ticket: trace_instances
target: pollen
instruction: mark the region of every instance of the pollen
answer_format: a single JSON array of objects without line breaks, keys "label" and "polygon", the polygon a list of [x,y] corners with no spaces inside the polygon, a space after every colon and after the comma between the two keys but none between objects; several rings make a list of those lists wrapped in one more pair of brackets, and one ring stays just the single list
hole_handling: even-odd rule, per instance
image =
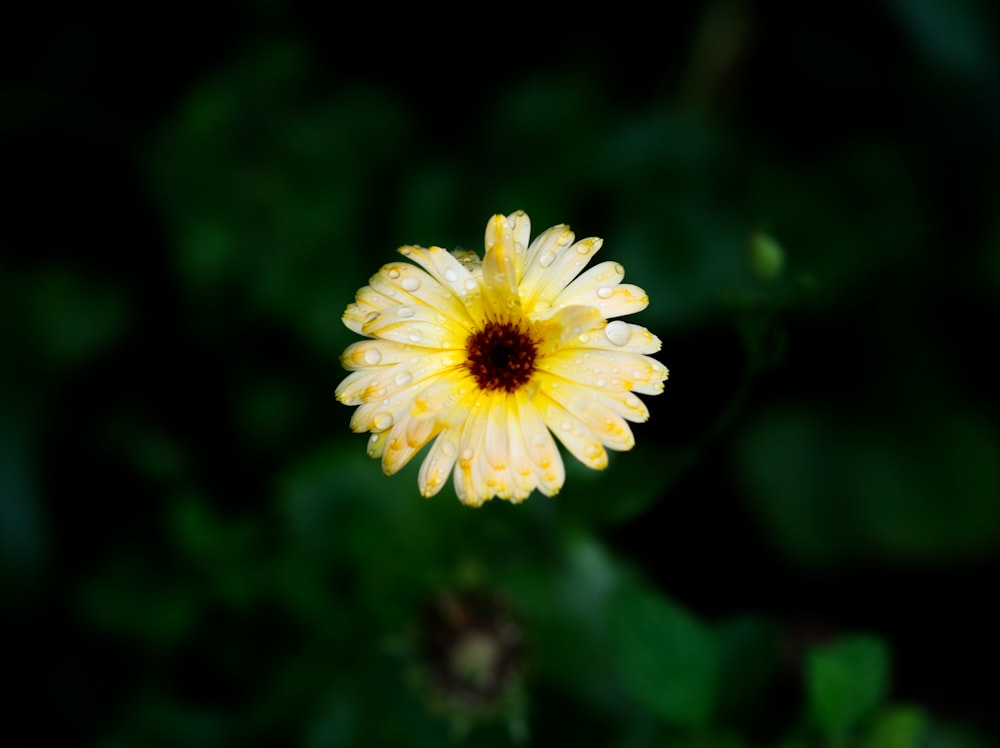
[{"label": "pollen", "polygon": [[467,359],[465,363],[481,390],[487,391],[502,390],[508,392],[515,392],[529,381],[534,371],[538,353],[536,343],[528,333],[519,326],[508,323],[489,322],[480,330],[471,335],[466,343]]}]

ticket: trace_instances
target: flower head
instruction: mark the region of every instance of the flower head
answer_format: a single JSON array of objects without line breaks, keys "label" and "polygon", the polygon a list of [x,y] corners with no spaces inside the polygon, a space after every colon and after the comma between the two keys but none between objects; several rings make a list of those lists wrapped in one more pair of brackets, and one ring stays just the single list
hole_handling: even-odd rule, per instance
[{"label": "flower head", "polygon": [[341,357],[350,373],[335,390],[339,401],[357,407],[350,422],[354,432],[370,432],[368,455],[380,459],[387,476],[399,471],[427,442],[434,440],[418,474],[422,495],[436,495],[453,471],[456,493],[463,503],[477,506],[495,496],[517,502],[537,489],[550,497],[560,491],[566,474],[553,434],[576,459],[596,470],[607,466],[606,448],[623,452],[635,445],[628,423],[646,421],[649,411],[634,393],[659,394],[668,370],[649,355],[661,349],[660,340],[645,328],[616,319],[645,309],[649,299],[640,287],[623,283],[623,266],[608,260],[581,272],[603,243],[598,237],[578,240],[565,224],[550,228],[531,241],[529,216],[517,211],[509,216],[495,215],[487,224],[483,260],[472,252],[405,246],[398,251],[412,262],[387,263],[359,292],[342,317],[348,328],[371,339],[351,344]]}]

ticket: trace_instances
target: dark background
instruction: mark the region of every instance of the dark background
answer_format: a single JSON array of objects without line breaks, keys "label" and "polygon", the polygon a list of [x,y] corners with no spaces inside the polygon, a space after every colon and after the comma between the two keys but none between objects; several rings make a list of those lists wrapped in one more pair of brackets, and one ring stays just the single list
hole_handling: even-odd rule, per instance
[{"label": "dark background", "polygon": [[[74,745],[433,744],[452,731],[476,743],[507,744],[524,729],[539,744],[573,737],[610,744],[987,746],[998,737],[996,580],[1000,566],[1000,444],[992,362],[1000,285],[998,11],[985,1],[891,0],[852,8],[713,0],[652,13],[621,9],[553,14],[513,6],[472,13],[463,6],[329,8],[261,1],[245,4],[20,9],[0,27],[0,157],[5,195],[0,240],[0,555],[10,677],[22,692],[8,722],[12,745],[37,745],[53,730]],[[347,427],[350,411],[333,400],[341,351],[353,338],[338,319],[357,288],[405,242],[477,249],[488,216],[524,208],[537,232],[559,222],[606,240],[601,259],[619,260],[652,301],[637,319],[662,338],[671,378],[636,434],[638,446],[597,476],[572,466],[560,497],[465,510],[449,487],[428,503],[417,496],[414,468],[387,479]],[[427,604],[441,593],[497,594],[524,636],[515,686],[474,705],[434,683],[435,663],[421,646]],[[816,654],[861,634],[886,656],[871,699],[826,718]],[[761,235],[781,244],[783,263],[761,268]],[[769,651],[756,670],[738,658]]]}]

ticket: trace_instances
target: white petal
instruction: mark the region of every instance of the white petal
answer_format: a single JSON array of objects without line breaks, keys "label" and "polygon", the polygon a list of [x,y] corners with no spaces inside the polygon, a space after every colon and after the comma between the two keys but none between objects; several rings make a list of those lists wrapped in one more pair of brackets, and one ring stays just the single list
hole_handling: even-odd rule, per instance
[{"label": "white petal", "polygon": [[432,438],[438,433],[440,427],[431,420],[422,420],[410,418],[404,415],[388,434],[387,441],[382,457],[382,467],[386,475],[392,475],[406,465],[413,456]]},{"label": "white petal", "polygon": [[411,345],[406,345],[384,340],[363,340],[349,345],[341,356],[341,362],[345,369],[351,371],[368,369],[387,366],[426,352],[425,350]]},{"label": "white petal", "polygon": [[600,441],[589,427],[572,413],[543,392],[539,392],[532,400],[541,418],[556,437],[581,463],[593,469],[604,469],[608,462],[607,454]]},{"label": "white petal", "polygon": [[479,458],[484,452],[486,425],[484,410],[488,396],[480,391],[469,409],[459,442],[458,458],[454,470],[454,479],[456,494],[462,503],[473,506],[480,506],[489,496],[479,465]]},{"label": "white petal", "polygon": [[593,390],[564,380],[557,380],[544,376],[540,385],[540,393],[548,396],[581,421],[602,444],[617,451],[627,451],[634,447],[634,437],[626,421],[614,408],[610,407],[594,396]]},{"label": "white petal", "polygon": [[521,433],[521,440],[532,463],[539,490],[547,496],[552,496],[559,492],[565,480],[565,471],[561,456],[549,430],[524,390],[520,390],[514,395],[517,411],[516,421]]},{"label": "white petal", "polygon": [[369,281],[370,287],[383,296],[391,299],[398,305],[421,305],[431,310],[436,314],[445,316],[457,326],[471,333],[475,328],[475,323],[470,316],[467,307],[449,288],[444,287],[440,281],[420,268],[406,262],[393,262],[385,265]]},{"label": "white petal", "polygon": [[541,358],[537,365],[540,370],[553,373],[561,377],[609,391],[631,391],[649,394],[657,394],[663,390],[663,383],[668,375],[667,369],[658,361],[650,357],[625,351],[581,347],[576,349],[565,348]]},{"label": "white petal", "polygon": [[431,447],[421,466],[418,477],[418,484],[422,495],[428,497],[436,495],[447,481],[458,455],[458,447],[461,436],[461,428],[448,428],[441,432]]},{"label": "white petal", "polygon": [[340,401],[349,404],[356,404],[362,402],[374,402],[394,397],[399,393],[409,390],[411,400],[420,388],[433,380],[461,372],[460,366],[464,359],[461,353],[454,351],[429,351],[425,350],[398,363],[388,366],[353,372],[337,387],[336,396]]},{"label": "white petal", "polygon": [[538,276],[534,286],[530,291],[522,289],[523,305],[530,315],[543,316],[556,305],[556,300],[560,294],[582,270],[603,244],[603,240],[599,238],[587,238],[577,242],[555,254],[549,266]]},{"label": "white petal", "polygon": [[535,295],[539,284],[558,256],[574,243],[574,235],[567,225],[559,225],[548,229],[535,238],[528,248],[520,282],[520,293],[523,303],[528,307],[534,304]]},{"label": "white petal", "polygon": [[[399,248],[400,253],[420,265],[460,300],[465,307],[469,316],[478,323],[482,323],[481,294],[480,280],[481,274],[481,267],[477,257],[475,262],[461,262],[455,254],[435,246],[426,249],[413,246]],[[470,259],[476,257],[473,253],[469,252]]]},{"label": "white petal", "polygon": [[463,347],[470,333],[453,320],[436,312],[431,308],[415,304],[404,304],[387,308],[368,320],[362,327],[362,333],[369,336],[387,339],[404,344],[441,349],[446,348],[458,349]]}]

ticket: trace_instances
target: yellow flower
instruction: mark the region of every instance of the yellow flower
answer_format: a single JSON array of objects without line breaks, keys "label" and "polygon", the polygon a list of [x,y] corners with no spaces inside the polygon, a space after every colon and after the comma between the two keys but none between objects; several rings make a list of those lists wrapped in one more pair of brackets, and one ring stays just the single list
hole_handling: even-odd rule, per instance
[{"label": "yellow flower", "polygon": [[602,262],[580,274],[603,241],[595,237],[577,241],[565,224],[548,229],[530,243],[530,219],[521,211],[508,216],[496,215],[487,223],[483,261],[472,252],[404,246],[398,252],[415,263],[395,262],[383,266],[360,291],[343,316],[346,327],[371,339],[351,344],[342,355],[343,366],[351,372],[336,389],[337,400],[357,408],[350,423],[354,432],[370,432],[368,455],[380,459],[387,476],[399,471],[428,441],[435,439],[419,471],[419,488],[424,497],[437,494],[453,470],[456,493],[463,503],[477,506],[495,496],[518,503],[536,489],[551,497],[561,489],[565,478],[564,466],[552,434],[582,463],[596,470],[607,466],[606,448],[624,452],[635,445],[628,423],[646,421],[649,410],[634,393],[659,394],[668,370],[649,355],[661,349],[661,341],[646,329],[614,318],[644,310],[649,300],[642,288],[622,283],[624,268],[615,262]]}]

